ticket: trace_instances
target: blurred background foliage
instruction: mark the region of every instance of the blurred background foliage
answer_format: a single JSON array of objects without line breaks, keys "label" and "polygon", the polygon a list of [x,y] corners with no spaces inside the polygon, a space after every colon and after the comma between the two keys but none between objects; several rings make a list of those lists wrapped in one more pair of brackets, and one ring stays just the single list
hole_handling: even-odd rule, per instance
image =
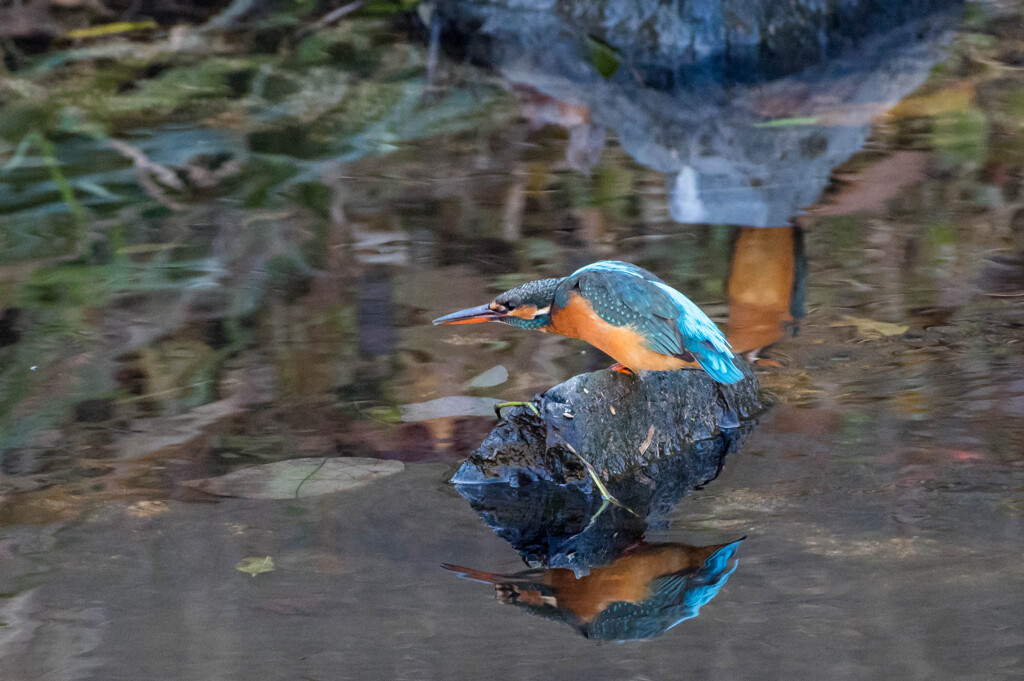
[{"label": "blurred background foliage", "polygon": [[[428,74],[427,49],[409,41],[418,31],[409,3],[372,1],[338,5],[315,2],[129,3],[54,1],[0,6],[0,221],[0,309],[5,310],[0,357],[0,451],[13,449],[73,412],[73,404],[117,400],[121,410],[145,402],[144,395],[162,395],[160,404],[183,410],[216,400],[225,361],[266,331],[252,315],[273,296],[287,302],[308,293],[310,276],[327,268],[333,189],[324,182],[342,163],[393,152],[411,140],[478,130],[505,94],[483,78],[463,79],[456,68]],[[343,297],[303,324],[349,327],[355,319]],[[113,316],[125,323],[126,338],[112,338]],[[427,82],[429,76],[460,84],[442,89]],[[134,372],[144,377],[144,386],[122,377]]]},{"label": "blurred background foliage", "polygon": [[[198,447],[204,469],[236,465],[241,457],[278,458],[330,451],[414,458],[458,457],[487,429],[482,419],[398,423],[400,404],[468,391],[464,383],[500,362],[521,366],[508,383],[473,392],[493,397],[527,393],[602,362],[595,356],[496,335],[490,343],[445,348],[440,365],[430,351],[429,315],[538,276],[556,275],[597,257],[629,257],[657,270],[722,319],[733,235],[709,225],[681,227],[669,218],[663,176],[634,162],[610,140],[589,175],[572,169],[565,160],[566,130],[523,115],[524,107],[549,107],[484,70],[443,56],[431,41],[430,8],[400,1],[330,2],[253,0],[213,3],[54,0],[0,4],[0,466],[9,474],[91,469],[98,458],[128,459]],[[895,307],[945,310],[957,300],[957,249],[1006,246],[1011,266],[984,270],[996,292],[1017,292],[1015,254],[1024,254],[1024,82],[1024,37],[1019,6],[989,2],[968,5],[965,28],[926,84],[878,124],[870,147],[841,167],[823,201],[798,221],[817,235],[809,246],[815,273],[841,270],[837,280],[877,285],[879,268],[893,266],[918,284],[880,280],[887,290],[824,283],[811,294],[810,307],[844,306],[899,321]],[[769,379],[772,389],[815,401],[826,378],[793,371]],[[929,153],[929,163],[905,166],[906,153]],[[910,252],[920,268],[891,261]],[[1010,306],[1013,300],[992,298],[986,306]],[[960,322],[984,326],[971,311]]]}]

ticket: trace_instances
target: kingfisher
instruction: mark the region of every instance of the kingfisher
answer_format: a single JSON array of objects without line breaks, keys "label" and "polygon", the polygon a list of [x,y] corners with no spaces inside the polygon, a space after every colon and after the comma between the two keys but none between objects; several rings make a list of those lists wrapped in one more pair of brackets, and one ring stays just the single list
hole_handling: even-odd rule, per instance
[{"label": "kingfisher", "polygon": [[652,273],[636,265],[619,261],[600,261],[583,267],[566,277],[532,281],[502,293],[487,304],[459,311],[433,320],[434,325],[498,322],[584,340],[617,360],[611,369],[629,373],[644,370],[660,371],[699,367],[721,384],[735,383],[744,377],[735,363],[731,346],[719,329],[693,302]]},{"label": "kingfisher", "polygon": [[442,564],[443,568],[466,579],[494,585],[496,596],[502,604],[514,605],[546,618],[564,621],[586,637],[599,640],[618,640],[654,638],[684,620],[697,616],[701,608],[715,596],[738,566],[734,555],[743,538],[728,544],[699,547],[677,543],[639,544],[606,566],[592,567],[586,576],[577,577],[571,569],[536,569],[505,575],[449,564]]}]

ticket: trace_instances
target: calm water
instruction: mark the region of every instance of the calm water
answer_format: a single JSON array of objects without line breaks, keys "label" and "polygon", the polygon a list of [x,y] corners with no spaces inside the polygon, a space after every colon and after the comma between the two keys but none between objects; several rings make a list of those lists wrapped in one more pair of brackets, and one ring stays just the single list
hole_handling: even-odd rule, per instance
[{"label": "calm water", "polygon": [[[418,27],[358,15],[277,55],[248,48],[197,63],[164,54],[157,70],[62,54],[101,95],[68,108],[56,65],[14,71],[11,82],[56,88],[48,101],[0,100],[0,225],[0,676],[11,681],[82,679],[1003,679],[1024,673],[1024,350],[1024,21],[1013,3],[980,3],[853,40],[811,65],[768,64],[756,74],[713,65],[668,75],[653,67],[599,74],[608,45],[545,42],[543,25],[484,23],[485,41],[459,34],[461,18]],[[492,325],[435,329],[428,321],[530,279],[562,275],[602,257],[629,260],[658,273],[708,311],[751,363],[773,405],[713,480],[633,530],[680,553],[746,538],[726,555],[686,620],[646,641],[604,642],[495,598],[494,588],[441,569],[442,562],[510,575],[529,566],[445,480],[495,423],[483,399],[523,399],[610,360],[579,342]],[[216,497],[181,483],[287,459],[341,456],[403,461],[405,469],[356,488],[305,498],[276,500]],[[248,557],[274,568],[252,576],[236,568]]]}]

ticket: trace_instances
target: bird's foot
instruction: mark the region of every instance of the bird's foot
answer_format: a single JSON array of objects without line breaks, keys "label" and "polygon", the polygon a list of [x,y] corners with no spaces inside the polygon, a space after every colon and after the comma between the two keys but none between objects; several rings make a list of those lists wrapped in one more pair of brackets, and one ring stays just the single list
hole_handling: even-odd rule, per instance
[{"label": "bird's foot", "polygon": [[517,406],[526,406],[533,412],[535,416],[540,416],[539,410],[534,402],[530,401],[506,401],[497,403],[494,406],[494,410],[497,418],[501,419],[501,409],[503,408]]},{"label": "bird's foot", "polygon": [[635,376],[635,372],[630,369],[621,363],[617,362],[609,367],[609,371],[616,372],[631,376]]}]

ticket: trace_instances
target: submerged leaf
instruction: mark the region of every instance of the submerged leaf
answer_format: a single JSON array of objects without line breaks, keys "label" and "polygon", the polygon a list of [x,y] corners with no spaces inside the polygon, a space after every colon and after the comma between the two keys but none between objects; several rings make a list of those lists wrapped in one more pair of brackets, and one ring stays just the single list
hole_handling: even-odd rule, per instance
[{"label": "submerged leaf", "polygon": [[770,128],[789,127],[817,125],[819,122],[819,117],[794,117],[788,118],[777,119],[760,123],[754,124],[754,128]]},{"label": "submerged leaf", "polygon": [[404,469],[404,464],[398,461],[353,457],[332,458],[326,459],[317,457],[289,460],[241,469],[220,477],[186,481],[181,484],[215,495],[257,499],[284,499],[315,496],[361,487],[379,478],[398,473]]},{"label": "submerged leaf", "polygon": [[249,574],[254,577],[258,574],[273,571],[275,568],[273,560],[269,555],[263,558],[255,557],[248,557],[243,559],[236,564],[236,570]]},{"label": "submerged leaf", "polygon": [[586,40],[587,60],[598,72],[605,79],[610,78],[618,70],[620,63],[620,58],[617,52],[609,45],[592,37],[588,36]]},{"label": "submerged leaf", "polygon": [[494,404],[500,403],[497,399],[463,396],[451,396],[420,403],[408,404],[401,407],[403,422],[414,422],[432,419],[462,416],[494,416]]},{"label": "submerged leaf", "polygon": [[837,327],[856,326],[858,334],[866,338],[879,338],[903,334],[909,329],[909,325],[902,325],[844,315],[841,321],[832,323],[831,327]]},{"label": "submerged leaf", "polygon": [[507,381],[509,377],[509,372],[502,364],[491,368],[472,379],[465,385],[469,388],[485,388],[499,385]]}]

